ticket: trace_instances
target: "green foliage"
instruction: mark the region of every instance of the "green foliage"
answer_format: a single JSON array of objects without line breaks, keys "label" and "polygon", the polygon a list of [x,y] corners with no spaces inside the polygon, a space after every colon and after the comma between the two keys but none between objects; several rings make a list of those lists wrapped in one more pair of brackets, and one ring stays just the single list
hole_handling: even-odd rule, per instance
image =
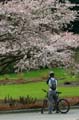
[{"label": "green foliage", "polygon": [[55,76],[59,81],[60,82],[64,83],[62,82],[67,81],[75,81],[75,77],[77,76],[74,76],[66,70],[63,68],[51,68],[49,69],[43,69],[37,70],[33,71],[35,70],[32,71],[21,73],[10,74],[0,75],[0,80],[4,79],[8,78],[6,79],[11,79],[11,80],[15,79],[19,79],[30,80],[35,78],[36,80],[36,77],[38,81],[38,79],[42,80],[40,79],[45,79],[49,77],[49,73],[50,71],[54,71],[55,75]]},{"label": "green foliage", "polygon": [[23,97],[25,96],[21,96],[17,99],[14,99],[10,96],[8,96],[4,98],[4,102],[5,104],[9,104],[11,106],[16,105],[16,103],[22,104],[26,104],[35,103],[37,99],[35,98],[33,98],[29,96]]}]

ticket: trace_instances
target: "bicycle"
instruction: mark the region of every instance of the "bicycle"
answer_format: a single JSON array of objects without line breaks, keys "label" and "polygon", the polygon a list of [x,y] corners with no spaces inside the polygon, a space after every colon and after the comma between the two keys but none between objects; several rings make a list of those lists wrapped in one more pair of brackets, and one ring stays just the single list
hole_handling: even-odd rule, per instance
[{"label": "bicycle", "polygon": [[[53,107],[53,111],[57,111],[56,110],[61,113],[65,113],[69,112],[70,108],[70,104],[67,99],[63,98],[59,98],[59,94],[60,96],[61,92],[56,92],[57,96],[58,94],[57,104],[54,100]],[[41,89],[45,92],[46,92],[46,95],[44,101],[43,99],[43,104],[41,110],[41,114],[43,114],[45,112],[48,105],[48,93],[45,89]]]}]

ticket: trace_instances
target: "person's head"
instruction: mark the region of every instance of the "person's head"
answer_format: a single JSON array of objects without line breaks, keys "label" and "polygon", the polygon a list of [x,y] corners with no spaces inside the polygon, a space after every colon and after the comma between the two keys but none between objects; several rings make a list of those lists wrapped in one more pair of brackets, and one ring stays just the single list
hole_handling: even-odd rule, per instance
[{"label": "person's head", "polygon": [[49,74],[50,77],[54,77],[54,72],[52,70]]}]

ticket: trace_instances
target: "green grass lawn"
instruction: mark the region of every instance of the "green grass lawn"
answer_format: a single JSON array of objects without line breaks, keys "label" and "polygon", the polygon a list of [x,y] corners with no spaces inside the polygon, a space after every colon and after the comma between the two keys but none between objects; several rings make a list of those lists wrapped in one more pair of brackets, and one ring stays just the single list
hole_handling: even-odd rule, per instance
[{"label": "green grass lawn", "polygon": [[[1,85],[0,88],[0,98],[4,98],[5,97],[10,96],[14,98],[17,98],[21,96],[26,96],[28,95],[35,98],[40,98],[38,99],[44,98],[45,93],[42,90],[42,88],[48,89],[48,85],[47,87],[45,80],[44,82],[39,82],[26,84],[8,85]],[[40,79],[44,77],[48,77],[50,71],[53,70],[55,74],[55,76],[58,80],[58,85],[60,82],[60,84],[65,82],[66,81],[75,81],[79,80],[75,78],[77,77],[71,75],[71,74],[68,73],[65,69],[61,68],[53,68],[49,69],[44,69],[38,70],[27,72],[15,74],[12,74],[0,75],[0,80],[7,79],[11,79],[11,80],[15,79],[19,79],[30,80],[34,78],[40,78]],[[77,87],[58,87],[58,90],[61,91],[62,91],[61,97],[62,96],[79,96],[79,86]]]},{"label": "green grass lawn", "polygon": [[[19,85],[4,85],[0,86],[0,98],[4,98],[5,97],[10,96],[14,98],[19,98],[21,96],[25,96],[29,95],[31,97],[40,99],[44,98],[45,94],[42,90],[42,88],[46,88],[44,89],[48,90],[48,87],[45,82],[38,82],[36,83],[23,84]],[[75,96],[79,96],[79,86],[77,87],[58,87],[58,91],[61,91],[62,92],[61,96],[64,97]]]}]

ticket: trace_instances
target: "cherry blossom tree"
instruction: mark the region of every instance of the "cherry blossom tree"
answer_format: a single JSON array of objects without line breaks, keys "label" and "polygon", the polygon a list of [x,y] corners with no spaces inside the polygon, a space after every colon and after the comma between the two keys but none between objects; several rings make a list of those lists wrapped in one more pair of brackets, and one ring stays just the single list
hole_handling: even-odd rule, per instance
[{"label": "cherry blossom tree", "polygon": [[[38,69],[42,67],[63,66],[67,65],[69,64],[72,52],[70,50],[73,46],[74,45],[74,47],[79,44],[76,44],[76,40],[74,44],[73,43],[71,39],[71,42],[69,37],[69,41],[66,39],[67,35],[64,34],[63,31],[64,28],[67,28],[67,25],[74,21],[76,18],[77,12],[75,11],[70,10],[69,7],[71,5],[69,1],[65,1],[65,2],[58,0],[11,0],[13,1],[9,1],[3,5],[4,4],[0,3],[0,49],[0,66],[2,66],[0,70],[1,73],[4,73],[6,71],[10,71],[12,68],[14,72],[15,71],[19,72],[20,71],[34,69]],[[66,52],[68,51],[62,52],[63,51],[67,49],[68,49],[68,45],[69,45],[69,53]],[[59,52],[56,51],[61,51],[61,55]],[[62,60],[62,56],[63,54],[63,58]],[[69,43],[70,40],[70,46]]]}]

